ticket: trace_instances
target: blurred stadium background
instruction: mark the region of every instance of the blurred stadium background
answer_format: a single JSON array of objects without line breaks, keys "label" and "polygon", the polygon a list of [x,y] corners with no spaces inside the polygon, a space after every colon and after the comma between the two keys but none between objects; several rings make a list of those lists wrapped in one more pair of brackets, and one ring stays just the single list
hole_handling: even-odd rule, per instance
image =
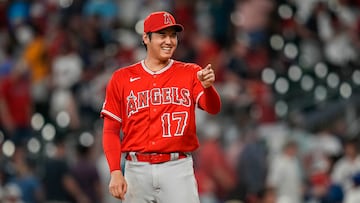
[{"label": "blurred stadium background", "polygon": [[358,156],[360,121],[359,101],[360,91],[360,0],[176,0],[170,1],[135,0],[0,0],[0,202],[113,202],[118,202],[107,194],[108,170],[101,148],[102,121],[99,117],[107,81],[114,70],[133,63],[143,58],[146,52],[141,43],[142,24],[149,11],[168,10],[185,28],[185,32],[179,34],[179,45],[174,59],[197,63],[202,66],[212,63],[217,75],[216,85],[222,97],[223,107],[220,115],[213,117],[197,111],[198,132],[201,146],[194,154],[196,174],[202,203],[242,202],[257,203],[330,203],[341,202],[350,203],[360,181],[360,160]]}]

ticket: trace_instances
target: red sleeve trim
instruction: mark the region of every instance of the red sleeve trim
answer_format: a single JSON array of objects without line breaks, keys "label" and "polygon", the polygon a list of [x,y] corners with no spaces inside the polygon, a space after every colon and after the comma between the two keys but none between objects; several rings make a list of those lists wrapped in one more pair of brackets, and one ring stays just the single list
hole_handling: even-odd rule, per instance
[{"label": "red sleeve trim", "polygon": [[103,109],[101,112],[101,117],[105,117],[103,116],[105,115],[109,116],[121,123],[122,121],[122,119],[114,114],[107,110]]}]

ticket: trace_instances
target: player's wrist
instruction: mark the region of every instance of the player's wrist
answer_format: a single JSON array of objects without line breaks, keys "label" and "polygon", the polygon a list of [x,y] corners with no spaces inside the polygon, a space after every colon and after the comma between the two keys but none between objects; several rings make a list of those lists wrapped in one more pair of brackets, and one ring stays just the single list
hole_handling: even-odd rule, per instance
[{"label": "player's wrist", "polygon": [[111,172],[111,177],[118,177],[121,176],[119,177],[123,176],[122,171],[120,170],[114,170],[112,171]]},{"label": "player's wrist", "polygon": [[202,85],[204,89],[208,89],[213,86],[212,82],[211,84],[207,83],[202,83]]}]

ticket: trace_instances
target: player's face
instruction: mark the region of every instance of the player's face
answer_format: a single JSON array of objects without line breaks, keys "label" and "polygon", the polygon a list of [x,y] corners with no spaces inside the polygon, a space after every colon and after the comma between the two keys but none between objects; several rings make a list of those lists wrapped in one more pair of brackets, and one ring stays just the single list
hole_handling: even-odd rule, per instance
[{"label": "player's face", "polygon": [[148,56],[151,57],[158,59],[162,61],[165,61],[171,58],[177,46],[178,41],[177,38],[177,34],[174,28],[170,27],[159,31],[157,32],[152,33],[151,40],[147,37],[145,37],[144,42],[147,44]]}]

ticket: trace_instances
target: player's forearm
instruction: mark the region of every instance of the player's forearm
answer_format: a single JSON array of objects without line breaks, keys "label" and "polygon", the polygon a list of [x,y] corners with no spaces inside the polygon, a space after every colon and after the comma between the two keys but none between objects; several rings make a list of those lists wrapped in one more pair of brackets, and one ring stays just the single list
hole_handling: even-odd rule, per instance
[{"label": "player's forearm", "polygon": [[119,136],[121,124],[118,122],[111,119],[105,117],[104,119],[103,136],[103,150],[105,155],[108,162],[109,167],[110,171],[119,170],[121,170],[121,165],[120,167],[121,159],[121,149],[120,136]]},{"label": "player's forearm", "polygon": [[208,88],[204,88],[204,94],[202,98],[200,100],[200,106],[202,106],[205,111],[211,114],[216,114],[220,112],[221,108],[221,100],[219,95],[214,86],[212,86]]}]

